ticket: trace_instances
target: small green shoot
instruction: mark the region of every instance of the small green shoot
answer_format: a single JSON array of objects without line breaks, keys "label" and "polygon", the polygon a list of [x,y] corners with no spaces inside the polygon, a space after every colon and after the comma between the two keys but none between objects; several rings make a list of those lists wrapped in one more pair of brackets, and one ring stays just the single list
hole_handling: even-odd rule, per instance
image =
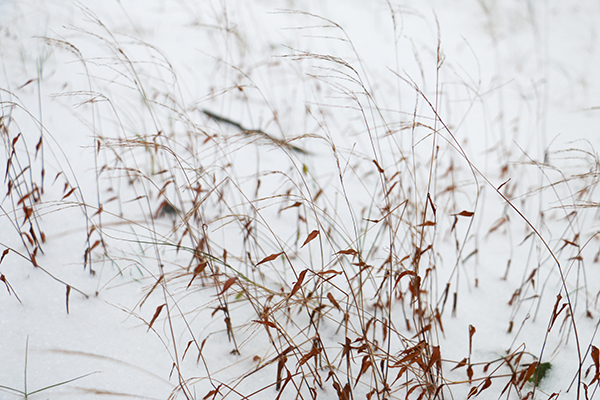
[{"label": "small green shoot", "polygon": [[552,367],[551,363],[549,362],[544,362],[540,364],[539,365],[532,377],[527,381],[531,383],[536,387],[538,387],[540,382],[546,377],[549,371]]}]

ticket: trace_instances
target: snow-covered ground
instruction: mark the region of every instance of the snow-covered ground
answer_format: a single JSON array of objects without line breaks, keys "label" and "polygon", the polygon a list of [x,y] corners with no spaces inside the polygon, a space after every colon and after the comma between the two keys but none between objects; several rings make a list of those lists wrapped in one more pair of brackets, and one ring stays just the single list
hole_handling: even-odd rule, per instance
[{"label": "snow-covered ground", "polygon": [[[463,0],[451,1],[260,0],[0,1],[0,133],[3,145],[0,225],[0,398],[289,399],[402,398],[594,398],[599,384],[598,324],[600,315],[599,222],[597,194],[600,102],[599,3],[589,0],[576,2]],[[536,387],[530,378],[536,361],[551,367]]]}]

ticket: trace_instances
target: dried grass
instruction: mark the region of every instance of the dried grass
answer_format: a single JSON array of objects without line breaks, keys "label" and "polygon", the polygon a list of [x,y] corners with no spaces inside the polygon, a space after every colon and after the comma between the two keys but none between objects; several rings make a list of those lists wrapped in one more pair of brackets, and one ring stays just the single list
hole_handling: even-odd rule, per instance
[{"label": "dried grass", "polygon": [[[469,157],[440,111],[445,100],[439,86],[445,62],[439,35],[435,54],[435,91],[427,94],[415,80],[399,71],[393,73],[414,102],[413,110],[388,110],[373,92],[358,53],[353,63],[338,57],[292,49],[271,68],[311,67],[302,84],[328,94],[306,103],[305,124],[310,129],[287,131],[286,115],[275,107],[247,71],[218,59],[233,77],[229,86],[216,87],[211,97],[191,106],[179,99],[176,73],[165,56],[148,44],[117,38],[88,10],[82,10],[95,28],[84,33],[104,47],[106,57],[93,66],[80,49],[68,41],[49,38],[45,41],[57,51],[68,51],[84,68],[90,87],[69,93],[89,109],[96,173],[97,201],[87,202],[74,177],[83,177],[70,169],[52,171],[52,187],[62,186],[62,192],[46,195],[48,131],[13,92],[3,92],[0,128],[5,151],[3,225],[19,240],[4,244],[1,263],[20,256],[65,287],[67,313],[71,291],[89,295],[56,275],[40,260],[46,239],[40,214],[78,206],[86,220],[82,267],[99,278],[98,295],[118,276],[135,267],[147,287],[144,296],[129,312],[160,338],[172,359],[172,374],[177,380],[171,398],[204,399],[237,398],[437,399],[472,398],[494,388],[501,399],[557,398],[559,393],[541,394],[537,385],[550,336],[557,352],[570,339],[576,344],[579,369],[572,374],[577,399],[593,399],[600,379],[598,348],[578,337],[578,318],[597,314],[597,284],[585,278],[598,233],[590,233],[584,219],[596,217],[593,193],[598,181],[598,160],[592,148],[547,151],[547,160],[537,161],[523,150],[520,163],[503,154],[505,166],[494,173],[483,172]],[[500,235],[513,237],[521,244],[502,251],[510,252],[504,278],[516,288],[506,307],[511,307],[510,319],[502,322],[514,337],[513,346],[502,355],[481,361],[473,352],[478,326],[463,327],[468,343],[462,359],[449,359],[445,329],[452,325],[466,291],[481,286],[476,273],[483,259],[496,257],[484,243]],[[520,332],[529,320],[549,320],[540,352],[531,354]],[[318,16],[301,13],[339,37],[353,50],[352,42],[339,24]],[[95,70],[107,66],[116,76],[99,91]],[[18,126],[23,119],[40,130],[35,140]],[[205,358],[206,345],[222,350],[223,360]],[[530,187],[518,177],[536,173],[541,182]],[[20,301],[9,277],[0,273],[9,294]],[[579,161],[577,166],[561,163],[558,156]],[[333,132],[349,128],[347,136]],[[131,54],[146,51],[145,59]]]}]

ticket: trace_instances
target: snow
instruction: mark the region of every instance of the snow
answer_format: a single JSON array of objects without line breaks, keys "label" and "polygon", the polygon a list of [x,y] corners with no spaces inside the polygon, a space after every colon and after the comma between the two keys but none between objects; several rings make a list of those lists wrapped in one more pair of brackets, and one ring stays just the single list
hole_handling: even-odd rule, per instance
[{"label": "snow", "polygon": [[[420,379],[446,384],[436,393],[421,385],[407,397],[464,399],[491,374],[493,383],[479,398],[523,398],[535,389],[531,382],[503,391],[511,377],[510,354],[523,352],[518,371],[535,361],[551,362],[551,370],[535,390],[535,398],[593,398],[596,392],[599,281],[597,196],[600,100],[597,2],[507,1],[301,1],[297,0],[117,1],[0,1],[0,94],[3,144],[0,231],[0,275],[0,399],[21,398],[182,398],[338,398],[333,382],[345,383],[346,360],[340,353],[347,336],[355,348],[369,318],[376,317],[369,337],[381,347],[370,359],[354,350],[350,381],[355,400],[381,388],[379,358],[389,344],[390,365],[422,339],[429,341],[422,358],[440,346],[443,375]],[[419,247],[422,251],[419,269],[427,313],[441,312],[430,331],[417,333],[408,275],[401,275],[390,309],[377,307],[377,291],[390,264],[396,274],[413,269]],[[399,368],[389,368],[391,393],[374,393],[372,398],[405,398],[416,381],[394,380]],[[275,389],[279,355],[291,346],[285,366],[294,375],[281,392]],[[473,366],[475,380],[469,382],[465,367],[452,369],[466,357]],[[328,294],[351,314],[346,326]],[[315,358],[301,357],[319,349],[320,368],[315,369]],[[361,360],[377,360],[362,376]],[[394,329],[384,339],[383,319]],[[588,372],[578,390],[577,371]],[[32,207],[34,218],[28,219],[23,206]],[[233,339],[223,318],[231,317]],[[206,265],[204,272],[195,277],[194,268]]]}]

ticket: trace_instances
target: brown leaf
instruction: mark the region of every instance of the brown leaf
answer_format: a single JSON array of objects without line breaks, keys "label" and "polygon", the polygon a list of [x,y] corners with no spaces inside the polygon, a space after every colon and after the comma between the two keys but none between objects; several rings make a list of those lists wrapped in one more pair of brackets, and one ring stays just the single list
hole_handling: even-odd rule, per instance
[{"label": "brown leaf", "polygon": [[435,312],[434,317],[438,324],[442,333],[444,334],[444,330],[440,312],[438,308],[436,308]]},{"label": "brown leaf", "polygon": [[454,369],[460,368],[466,365],[467,365],[468,359],[466,358],[462,358],[464,359],[460,361],[451,371],[456,370]]},{"label": "brown leaf", "polygon": [[408,390],[408,391],[406,395],[406,399],[408,399],[410,395],[413,392],[417,389],[421,387],[420,385],[416,385],[412,387]]},{"label": "brown leaf", "polygon": [[[169,184],[173,183],[173,180],[168,180],[159,191],[158,193],[158,197],[164,196],[164,194]],[[158,172],[157,175],[161,173],[162,172]],[[166,171],[161,171],[164,172],[168,172]]]},{"label": "brown leaf", "polygon": [[193,342],[193,340],[190,340],[187,345],[185,350],[182,356],[182,360],[184,360],[187,352],[188,351],[190,347]]},{"label": "brown leaf", "polygon": [[303,204],[300,202],[295,202],[295,203],[289,206],[282,208],[279,212],[292,208],[299,207]]},{"label": "brown leaf", "polygon": [[206,260],[202,259],[200,263],[196,266],[193,272],[193,275],[189,283],[186,288],[186,289],[190,287],[192,283],[197,276],[202,273],[208,264],[208,262]]},{"label": "brown leaf", "polygon": [[33,195],[33,192],[30,192],[21,197],[17,203],[17,205],[19,205],[26,201],[27,199]]},{"label": "brown leaf", "polygon": [[592,359],[595,365],[596,370],[595,375],[591,382],[590,381],[590,386],[597,381],[600,380],[600,351],[597,347],[592,345],[591,354]]},{"label": "brown leaf", "polygon": [[265,325],[266,326],[276,329],[278,329],[276,325],[272,322],[268,320],[264,319],[266,320],[255,320],[251,321],[254,322]]},{"label": "brown leaf", "polygon": [[405,363],[406,363],[410,364],[414,362],[416,358],[420,356],[421,355],[417,352],[410,352],[405,356],[401,359],[393,364],[394,367],[399,366]]},{"label": "brown leaf", "polygon": [[404,374],[408,369],[408,367],[406,366],[402,366],[404,367],[400,368],[399,372],[393,382],[394,383],[404,375]]},{"label": "brown leaf", "polygon": [[441,360],[441,356],[440,347],[438,346],[434,346],[433,349],[431,357],[427,366],[425,372],[429,373],[430,369],[433,365],[437,363]]},{"label": "brown leaf", "polygon": [[481,392],[491,386],[492,382],[492,381],[488,376],[485,380],[483,385],[480,391]]},{"label": "brown leaf", "polygon": [[290,294],[290,298],[291,297],[299,290],[301,286],[305,276],[308,271],[308,269],[304,269],[299,275],[298,280],[295,284]]},{"label": "brown leaf", "polygon": [[275,260],[278,257],[283,254],[283,252],[279,252],[281,253],[272,254],[266,257],[262,260],[255,265],[257,266],[264,263]]},{"label": "brown leaf", "polygon": [[[473,354],[472,353],[472,338],[476,331],[475,327],[471,325],[469,325],[469,355]],[[469,379],[471,379],[470,376]]]},{"label": "brown leaf", "polygon": [[496,190],[498,191],[512,179],[510,178],[504,182],[499,186],[498,187]]},{"label": "brown leaf", "polygon": [[563,303],[561,308],[558,311],[558,306],[562,297],[560,294],[557,294],[557,299],[555,303],[551,318],[551,321],[548,329],[548,333],[551,330],[557,318],[567,305],[566,303]]},{"label": "brown leaf", "polygon": [[66,309],[68,315],[69,313],[69,297],[71,289],[71,287],[72,286],[68,285],[66,287]]},{"label": "brown leaf", "polygon": [[307,362],[313,357],[316,357],[322,350],[322,348],[313,348],[310,352],[304,355],[299,361],[297,366],[298,368],[300,367]]},{"label": "brown leaf", "polygon": [[470,325],[469,326],[469,338],[471,339],[476,331],[476,328],[474,326]]},{"label": "brown leaf", "polygon": [[436,212],[436,207],[433,202],[431,196],[429,192],[427,195],[427,197],[428,201],[432,209],[435,218]]},{"label": "brown leaf", "polygon": [[356,388],[361,376],[371,367],[372,363],[370,360],[370,356],[364,356],[362,362],[361,369],[358,375],[356,380],[355,387]]},{"label": "brown leaf", "polygon": [[2,262],[5,257],[9,252],[9,249],[8,248],[4,250],[1,257],[0,258],[0,263],[2,263]]},{"label": "brown leaf", "polygon": [[332,386],[333,386],[337,393],[338,399],[339,400],[349,400],[351,399],[350,395],[351,389],[350,385],[348,383],[342,388],[340,384],[337,382],[333,382]]},{"label": "brown leaf", "polygon": [[432,221],[425,221],[424,223],[416,225],[419,227],[428,226],[434,226],[436,223]]},{"label": "brown leaf", "polygon": [[340,311],[342,311],[341,308],[338,303],[330,292],[328,292],[327,295],[328,300],[332,303],[334,307]]},{"label": "brown leaf", "polygon": [[34,245],[34,242],[31,236],[31,235],[26,232],[21,232],[21,235],[26,237],[28,241],[31,245]]},{"label": "brown leaf", "polygon": [[156,288],[157,288],[164,278],[164,275],[161,275],[157,281],[155,283],[151,289],[144,297],[140,304],[140,309],[141,309],[145,302],[150,296]]},{"label": "brown leaf", "polygon": [[103,207],[104,206],[100,205],[96,212],[92,215],[92,217],[97,215],[103,212]]},{"label": "brown leaf", "polygon": [[[401,272],[399,276],[399,279],[407,275],[415,276],[417,274],[414,271],[410,270],[406,270],[402,272]],[[407,257],[409,257],[408,255]]]},{"label": "brown leaf", "polygon": [[377,161],[378,160],[373,160],[373,162],[376,166],[379,172],[383,174],[384,173],[384,169],[381,167]]},{"label": "brown leaf", "polygon": [[276,391],[280,391],[281,387],[282,375],[283,370],[287,361],[287,355],[283,354],[279,356],[279,357],[277,369],[276,386]]},{"label": "brown leaf", "polygon": [[474,215],[474,212],[464,210],[459,213],[455,214],[451,214],[454,215],[459,216],[470,217]]},{"label": "brown leaf", "polygon": [[400,181],[395,181],[392,185],[387,191],[385,196],[388,197],[392,191],[399,182]]},{"label": "brown leaf", "polygon": [[522,389],[527,381],[532,377],[536,370],[539,364],[538,362],[534,362],[529,365],[521,382],[520,389]]},{"label": "brown leaf", "polygon": [[219,390],[221,386],[220,384],[217,388],[210,391],[203,397],[203,400],[206,400],[210,398],[211,396],[214,400],[219,392]]},{"label": "brown leaf", "polygon": [[284,390],[287,385],[292,379],[293,377],[290,371],[286,368],[285,368],[287,375],[285,380],[282,386],[276,399],[274,400],[279,400]]},{"label": "brown leaf", "polygon": [[37,262],[35,250],[30,256],[30,260],[31,262],[34,267],[39,267],[39,264]]},{"label": "brown leaf", "polygon": [[33,208],[25,206],[23,206],[24,215],[23,224],[28,221],[33,213]]},{"label": "brown leaf", "polygon": [[62,200],[63,200],[70,196],[76,189],[77,188],[72,188],[71,190],[64,195],[61,199]]},{"label": "brown leaf", "polygon": [[307,238],[301,247],[301,248],[303,247],[311,241],[313,240],[319,235],[319,231],[317,230],[313,230],[308,236]]},{"label": "brown leaf", "polygon": [[337,252],[336,254],[351,255],[356,255],[359,253],[356,250],[352,249],[348,249],[346,250],[342,250]]},{"label": "brown leaf", "polygon": [[40,138],[38,142],[35,147],[36,151],[36,157],[42,145],[43,141],[43,136],[40,136]]},{"label": "brown leaf", "polygon": [[478,390],[476,386],[475,386],[471,388],[467,397],[467,399],[469,399],[475,395],[476,395]]},{"label": "brown leaf", "polygon": [[237,280],[237,278],[233,277],[227,280],[224,285],[223,288],[219,294],[218,292],[218,296],[223,295]]},{"label": "brown leaf", "polygon": [[16,143],[21,135],[21,133],[19,133],[14,139],[13,137],[12,144],[12,148],[14,149]]},{"label": "brown leaf", "polygon": [[166,304],[162,304],[156,308],[156,310],[149,324],[147,332],[148,331],[149,331],[157,318]]},{"label": "brown leaf", "polygon": [[[317,273],[317,274],[322,276],[328,274],[334,274],[334,276],[342,274],[342,273],[343,272],[332,269],[330,270],[322,271]],[[328,278],[329,279],[332,277]]]}]

